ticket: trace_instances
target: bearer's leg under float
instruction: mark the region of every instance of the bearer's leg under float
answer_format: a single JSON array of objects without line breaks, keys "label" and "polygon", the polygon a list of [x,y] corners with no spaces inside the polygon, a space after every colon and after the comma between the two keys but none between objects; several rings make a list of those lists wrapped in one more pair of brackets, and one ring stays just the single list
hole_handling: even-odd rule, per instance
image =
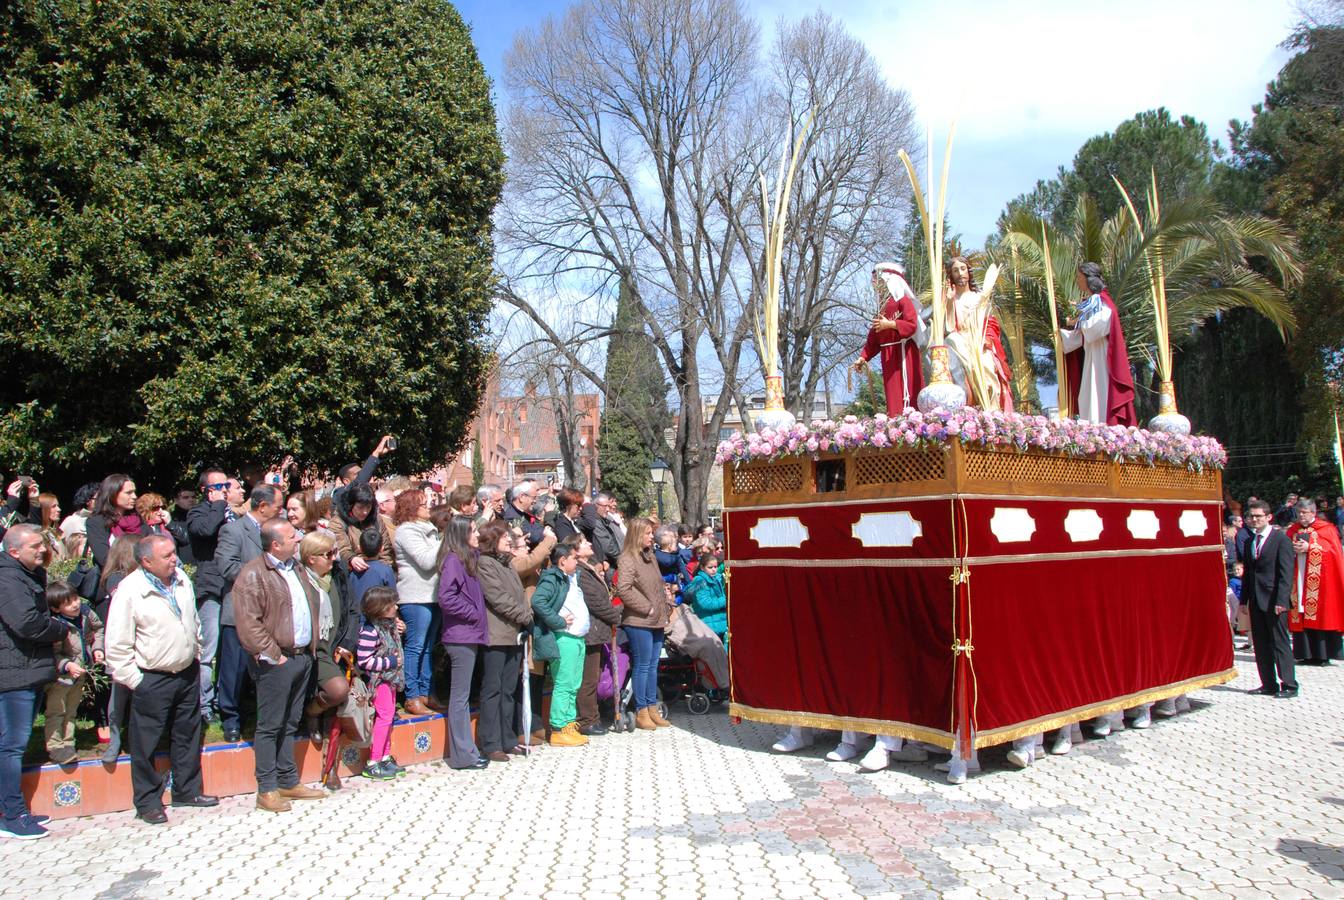
[{"label": "bearer's leg under float", "polygon": [[1106,737],[1113,731],[1123,731],[1123,712],[1105,713],[1092,720],[1091,726],[1096,737]]},{"label": "bearer's leg under float", "polygon": [[959,733],[954,733],[954,744],[950,761],[936,764],[935,769],[947,773],[947,781],[951,784],[963,784],[966,780],[968,773],[977,773],[982,769],[978,760],[978,751],[971,749],[969,758],[961,756],[962,751]]},{"label": "bearer's leg under float", "polygon": [[778,740],[772,747],[775,752],[788,753],[811,746],[814,740],[812,729],[799,726],[792,726],[789,731]]},{"label": "bearer's leg under float", "polygon": [[1142,705],[1128,709],[1124,713],[1130,717],[1129,727],[1136,729],[1145,729],[1151,726],[1151,716],[1152,704],[1142,704]]},{"label": "bearer's leg under float", "polygon": [[1038,734],[1012,740],[1012,748],[1007,755],[1007,761],[1016,768],[1025,769],[1036,760],[1038,743],[1042,740],[1043,735]]},{"label": "bearer's leg under float", "polygon": [[901,737],[882,735],[878,735],[872,749],[858,762],[861,769],[868,772],[877,772],[886,768],[890,761],[925,761],[929,756],[924,749],[912,743],[906,743]]},{"label": "bearer's leg under float", "polygon": [[1076,723],[1060,727],[1050,748],[1051,755],[1063,755],[1070,752],[1073,743],[1082,741],[1081,727]]},{"label": "bearer's leg under float", "polygon": [[843,762],[853,759],[860,754],[858,745],[864,734],[853,731],[843,731],[840,743],[831,751],[827,753],[826,760],[834,762]]}]

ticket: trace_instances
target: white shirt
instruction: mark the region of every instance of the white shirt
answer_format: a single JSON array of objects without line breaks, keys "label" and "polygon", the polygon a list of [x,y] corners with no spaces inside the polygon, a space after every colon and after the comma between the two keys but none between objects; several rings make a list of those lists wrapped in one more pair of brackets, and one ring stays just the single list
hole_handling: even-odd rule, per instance
[{"label": "white shirt", "polygon": [[1272,525],[1266,525],[1262,531],[1257,531],[1253,532],[1252,550],[1254,558],[1258,559],[1263,548],[1263,546],[1272,530]]},{"label": "white shirt", "polygon": [[590,627],[590,615],[578,583],[578,571],[568,577],[569,586],[565,601],[561,610],[561,614],[568,613],[572,616],[572,622],[566,630],[567,634],[577,637],[585,637]]},{"label": "white shirt", "polygon": [[1112,317],[1110,307],[1099,301],[1093,312],[1081,318],[1074,329],[1060,329],[1063,350],[1067,353],[1081,348],[1083,352],[1083,366],[1079,388],[1078,409],[1072,411],[1076,418],[1105,425],[1108,412],[1109,388],[1109,369],[1107,349]]},{"label": "white shirt", "polygon": [[298,574],[296,566],[292,560],[286,562],[278,560],[267,554],[283,575],[290,594],[294,632],[293,649],[303,649],[309,646],[312,636],[312,628],[311,613],[303,586]]},{"label": "white shirt", "polygon": [[105,634],[105,661],[107,670],[115,681],[133,690],[138,687],[144,676],[143,670],[179,672],[199,658],[200,639],[194,592],[190,581],[182,570],[178,569],[172,591],[180,612],[175,613],[167,599],[148,581],[142,569],[137,569],[122,580],[111,598]]}]

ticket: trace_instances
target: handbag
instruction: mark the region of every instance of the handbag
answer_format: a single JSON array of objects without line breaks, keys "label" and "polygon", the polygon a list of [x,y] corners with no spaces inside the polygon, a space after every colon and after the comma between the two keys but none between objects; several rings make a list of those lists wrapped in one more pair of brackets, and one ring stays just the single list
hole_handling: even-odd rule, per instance
[{"label": "handbag", "polygon": [[90,602],[95,602],[99,599],[98,595],[101,578],[101,570],[99,566],[91,557],[91,548],[86,544],[84,551],[73,570],[67,577],[66,582],[82,598]]},{"label": "handbag", "polygon": [[336,714],[340,719],[344,735],[351,745],[362,748],[370,746],[373,726],[374,712],[371,692],[362,678],[355,677],[351,682],[349,693]]}]

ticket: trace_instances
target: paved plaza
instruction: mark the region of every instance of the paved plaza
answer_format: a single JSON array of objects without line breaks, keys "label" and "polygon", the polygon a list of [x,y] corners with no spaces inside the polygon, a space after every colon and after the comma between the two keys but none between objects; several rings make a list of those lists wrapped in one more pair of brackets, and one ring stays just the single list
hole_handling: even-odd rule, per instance
[{"label": "paved plaza", "polygon": [[25,898],[292,897],[762,897],[945,896],[966,897],[1144,896],[1344,897],[1344,728],[1344,666],[1299,669],[1302,697],[1287,701],[1244,694],[1256,682],[1249,654],[1238,653],[1239,681],[1192,695],[1194,710],[1148,729],[1091,741],[1021,772],[1006,767],[1001,747],[982,754],[986,771],[959,788],[944,784],[928,764],[901,764],[874,776],[822,760],[828,742],[789,757],[768,752],[778,729],[673,709],[671,730],[600,738],[585,750],[543,749],[535,758],[469,773],[422,765],[394,784],[351,779],[338,795],[279,816],[253,810],[253,797],[230,798],[214,810],[170,810],[171,825],[140,825],[127,813],[53,824],[53,838],[34,843],[0,842],[0,896]]}]

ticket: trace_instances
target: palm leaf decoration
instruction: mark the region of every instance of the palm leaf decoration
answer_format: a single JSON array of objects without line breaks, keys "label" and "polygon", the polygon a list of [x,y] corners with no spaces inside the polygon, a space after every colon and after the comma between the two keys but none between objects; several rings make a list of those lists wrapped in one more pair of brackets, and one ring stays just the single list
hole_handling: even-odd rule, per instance
[{"label": "palm leaf decoration", "polygon": [[[1079,197],[1069,230],[1050,229],[1051,270],[1061,294],[1073,294],[1077,265],[1088,260],[1101,264],[1110,293],[1119,310],[1132,360],[1157,368],[1159,339],[1152,309],[1150,258],[1160,265],[1165,288],[1168,336],[1174,349],[1186,344],[1202,322],[1232,308],[1251,308],[1267,318],[1285,338],[1296,329],[1296,319],[1284,291],[1301,281],[1302,271],[1296,240],[1279,222],[1259,216],[1227,214],[1210,196],[1186,198],[1164,203],[1156,216],[1140,216],[1137,225],[1126,209],[1103,221],[1091,196]],[[1000,264],[1008,281],[1016,286],[1013,314],[1026,339],[1048,347],[1054,345],[1045,279],[1042,218],[1020,209],[1008,219],[1003,237],[988,251],[988,259]]]}]

